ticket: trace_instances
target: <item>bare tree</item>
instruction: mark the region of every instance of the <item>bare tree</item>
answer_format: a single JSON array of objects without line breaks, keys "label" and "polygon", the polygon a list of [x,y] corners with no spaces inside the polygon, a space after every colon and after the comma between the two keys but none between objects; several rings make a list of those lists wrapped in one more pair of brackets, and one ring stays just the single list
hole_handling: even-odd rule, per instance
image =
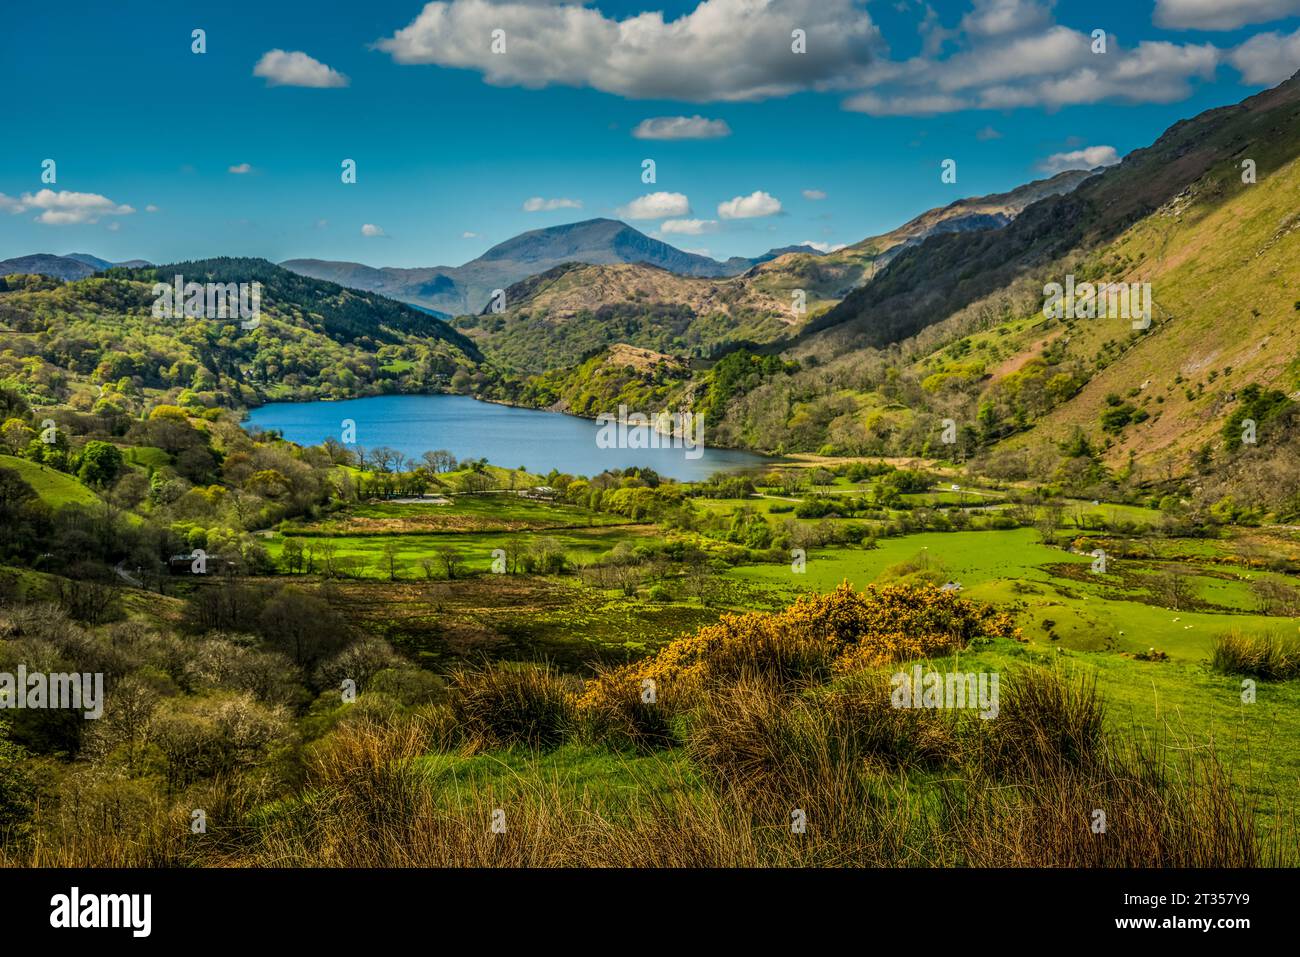
[{"label": "bare tree", "polygon": [[372,464],[380,473],[391,473],[398,467],[404,458],[402,454],[396,450],[385,446],[372,449],[370,454]]},{"label": "bare tree", "polygon": [[329,541],[324,541],[319,544],[318,549],[322,567],[322,574],[329,579],[335,577],[339,574],[337,549],[337,545]]},{"label": "bare tree", "polygon": [[471,471],[461,477],[461,485],[464,491],[472,493],[481,493],[495,489],[498,484],[494,476],[489,472]]},{"label": "bare tree", "polygon": [[1177,611],[1185,610],[1194,598],[1194,590],[1192,586],[1191,577],[1182,566],[1172,565],[1169,569],[1158,581],[1158,585],[1162,600],[1171,609]]},{"label": "bare tree", "polygon": [[456,459],[448,450],[441,450],[426,451],[422,457],[424,461],[434,473],[452,472],[456,467]]},{"label": "bare tree", "polygon": [[435,554],[443,566],[447,580],[454,580],[464,561],[463,556],[458,552],[449,548],[440,548],[435,550]]},{"label": "bare tree", "polygon": [[387,572],[390,581],[395,581],[399,577],[398,573],[400,566],[398,559],[398,549],[395,543],[391,541],[387,541],[383,546],[382,551],[382,566]]},{"label": "bare tree", "polygon": [[1063,525],[1065,506],[1060,500],[1051,499],[1038,508],[1036,524],[1044,543],[1050,545],[1055,543],[1056,535]]}]

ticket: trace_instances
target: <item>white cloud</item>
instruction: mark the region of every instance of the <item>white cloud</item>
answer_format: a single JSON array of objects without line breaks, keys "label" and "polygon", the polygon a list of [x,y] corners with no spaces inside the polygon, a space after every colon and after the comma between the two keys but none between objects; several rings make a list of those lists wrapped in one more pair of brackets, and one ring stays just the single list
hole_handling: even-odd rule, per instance
[{"label": "white cloud", "polygon": [[1055,1],[1039,2],[1035,0],[974,0],[974,8],[962,18],[961,27],[967,33],[978,36],[994,37],[1031,31],[1047,26],[1052,22],[1051,11]]},{"label": "white cloud", "polygon": [[[706,102],[753,101],[808,91],[845,93],[844,109],[880,116],[941,114],[969,109],[1057,108],[1099,102],[1166,103],[1189,97],[1194,80],[1211,80],[1225,53],[1215,46],[1148,41],[1126,48],[1110,33],[1105,54],[1093,54],[1090,24],[1081,31],[1054,23],[1055,0],[969,0],[969,10],[953,28],[943,27],[931,4],[920,3],[921,54],[906,60],[892,60],[863,0],[698,0],[694,8],[673,20],[654,10],[618,19],[589,4],[543,0],[501,3],[484,0],[434,0],[405,27],[375,44],[398,62],[477,70],[490,85],[540,88],[552,85],[587,87],[629,98]],[[1165,10],[1226,5],[1237,16],[1261,16],[1260,10],[1300,0],[1159,0]],[[793,55],[789,45],[793,24],[807,31],[808,54]],[[720,123],[699,117],[661,117],[643,122],[636,135],[652,131],[655,121]],[[506,31],[507,55],[494,55],[487,39],[495,28]]]},{"label": "white cloud", "polygon": [[267,79],[267,86],[290,86],[316,88],[330,88],[345,87],[350,84],[349,78],[301,51],[287,52],[281,49],[274,49],[264,53],[253,69],[253,75]]},{"label": "white cloud", "polygon": [[582,208],[582,201],[568,198],[553,198],[533,197],[526,200],[522,205],[522,210],[528,212],[549,211],[566,208]]},{"label": "white cloud", "polygon": [[725,120],[708,119],[697,114],[690,117],[681,116],[648,118],[640,122],[631,134],[638,139],[659,140],[709,139],[729,136],[732,132]]},{"label": "white cloud", "polygon": [[660,232],[667,234],[699,235],[716,230],[718,222],[714,220],[694,219],[670,219],[664,221],[660,227]]},{"label": "white cloud", "polygon": [[160,211],[160,209],[157,205],[151,204],[147,204],[144,210],[147,213],[156,213]]},{"label": "white cloud", "polygon": [[[482,0],[448,0],[428,3],[409,25],[374,44],[401,64],[426,64],[478,70],[491,85],[541,88],[552,84],[591,88],[632,98],[681,100],[690,102],[759,100],[807,90],[840,89],[884,47],[878,29],[857,0],[784,0],[775,3],[750,0],[703,0],[691,11],[669,21],[657,10],[616,19],[589,5],[540,3],[493,4]],[[806,31],[808,54],[791,54],[791,29],[796,26]],[[495,28],[506,31],[506,55],[493,54],[488,39]]]},{"label": "white cloud", "polygon": [[841,249],[846,248],[847,244],[841,243],[834,244],[810,240],[805,240],[795,245],[811,247],[823,253],[830,253]]},{"label": "white cloud", "polygon": [[471,239],[480,238],[480,234],[470,231],[466,231],[461,234],[461,239]]},{"label": "white cloud", "polygon": [[845,109],[874,116],[924,116],[957,111],[969,108],[969,104],[960,97],[943,94],[892,95],[884,96],[868,92],[850,98],[843,104]]},{"label": "white cloud", "polygon": [[780,201],[764,191],[756,191],[748,196],[739,196],[718,205],[718,216],[723,219],[736,219],[768,216],[781,212],[782,208]]},{"label": "white cloud", "polygon": [[976,136],[977,140],[982,141],[989,141],[1002,138],[1002,134],[997,130],[991,126],[986,126],[977,131]]},{"label": "white cloud", "polygon": [[228,167],[228,172],[232,174],[242,175],[252,173],[252,168],[250,164],[245,162]]},{"label": "white cloud", "polygon": [[120,222],[114,221],[107,224],[106,227],[107,230],[115,232],[120,230]]},{"label": "white cloud", "polygon": [[937,114],[972,109],[1007,109],[1038,106],[1053,109],[1069,105],[1111,101],[1134,103],[1171,102],[1188,97],[1193,79],[1212,80],[1224,53],[1212,44],[1184,45],[1162,41],[1144,41],[1131,48],[1122,47],[1114,36],[1109,36],[1106,54],[1093,54],[1091,36],[1058,24],[1035,32],[993,36],[967,35],[963,49],[943,59],[921,56],[908,61],[877,64],[870,73],[869,89],[846,99],[843,108],[878,116]]},{"label": "white cloud", "polygon": [[1286,36],[1275,32],[1257,34],[1236,48],[1229,55],[1229,62],[1240,71],[1244,82],[1253,85],[1273,86],[1289,78],[1300,68],[1300,29]]},{"label": "white cloud", "polygon": [[1120,162],[1120,158],[1114,146],[1104,145],[1088,147],[1072,151],[1053,154],[1039,164],[1039,169],[1045,172],[1057,173],[1067,170],[1089,170],[1099,166],[1111,166]]},{"label": "white cloud", "polygon": [[1153,16],[1154,22],[1159,26],[1175,29],[1214,30],[1231,30],[1246,24],[1266,22],[1300,14],[1300,0],[1157,0]]},{"label": "white cloud", "polygon": [[387,235],[382,227],[372,224],[364,224],[361,228],[361,235],[368,238],[383,237]]},{"label": "white cloud", "polygon": [[812,201],[818,201],[827,199],[827,194],[823,191],[819,189],[804,189],[802,192],[802,196],[806,199]]},{"label": "white cloud", "polygon": [[97,194],[43,189],[35,193],[24,193],[18,200],[0,193],[0,209],[15,214],[32,209],[42,210],[34,221],[48,225],[68,225],[97,223],[101,217],[133,214],[137,211],[129,205],[116,203],[104,196]]},{"label": "white cloud", "polygon": [[680,193],[660,191],[636,198],[616,211],[621,218],[639,220],[659,219],[670,217],[685,217],[691,213],[688,197]]}]

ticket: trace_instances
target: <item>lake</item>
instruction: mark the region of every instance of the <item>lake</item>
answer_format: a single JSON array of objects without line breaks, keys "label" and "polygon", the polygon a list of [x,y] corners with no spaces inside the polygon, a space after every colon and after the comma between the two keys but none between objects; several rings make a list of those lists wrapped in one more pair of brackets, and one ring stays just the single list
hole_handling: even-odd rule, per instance
[{"label": "lake", "polygon": [[529,472],[545,474],[553,468],[568,474],[593,476],[607,469],[641,466],[680,481],[701,480],[716,472],[761,468],[769,459],[742,451],[706,448],[700,458],[687,458],[687,448],[599,448],[596,441],[600,426],[595,421],[564,414],[504,406],[458,395],[392,395],[342,401],[271,403],[252,410],[243,425],[247,429],[274,430],[300,445],[316,445],[331,437],[341,441],[344,419],[355,421],[355,444],[367,448],[387,446],[416,459],[425,451],[445,448],[459,459],[485,458],[494,465],[511,468],[523,465]]}]

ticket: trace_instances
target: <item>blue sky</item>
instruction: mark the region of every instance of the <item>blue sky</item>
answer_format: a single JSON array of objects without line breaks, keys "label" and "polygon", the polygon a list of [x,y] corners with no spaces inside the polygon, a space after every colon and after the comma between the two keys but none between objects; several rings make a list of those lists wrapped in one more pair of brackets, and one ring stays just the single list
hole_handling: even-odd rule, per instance
[{"label": "blue sky", "polygon": [[[393,266],[457,265],[523,230],[599,216],[616,217],[678,246],[723,258],[799,242],[846,244],[892,228],[928,207],[991,192],[1146,145],[1177,120],[1242,98],[1300,70],[1300,0],[734,0],[494,4],[485,0],[223,3],[24,4],[9,11],[0,44],[0,87],[7,91],[0,155],[0,258],[39,252],[88,252],[110,259],[145,258],[158,263],[214,255],[341,259]],[[683,118],[658,124],[696,138],[637,138],[638,125],[655,118]],[[357,161],[357,184],[339,181],[344,158]],[[957,184],[941,183],[940,163],[957,160]],[[191,30],[206,30],[207,53],[192,53]],[[807,53],[790,51],[793,28],[805,29]],[[57,182],[41,183],[41,162],[56,160]],[[656,184],[640,180],[645,158],[656,160]],[[491,30],[505,30],[505,53],[491,52]],[[1108,51],[1092,53],[1090,35],[1104,29]]]}]

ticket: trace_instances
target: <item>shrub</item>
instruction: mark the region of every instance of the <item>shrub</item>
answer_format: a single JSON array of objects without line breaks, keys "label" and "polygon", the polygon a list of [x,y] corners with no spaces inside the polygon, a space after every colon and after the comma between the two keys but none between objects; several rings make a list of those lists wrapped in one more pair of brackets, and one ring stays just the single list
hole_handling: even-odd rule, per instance
[{"label": "shrub", "polygon": [[1286,680],[1300,675],[1300,641],[1285,635],[1251,635],[1233,631],[1215,636],[1211,660],[1213,668],[1221,673],[1252,676],[1265,680]]},{"label": "shrub", "polygon": [[573,700],[576,680],[555,673],[548,667],[496,665],[458,671],[452,675],[451,710],[473,748],[508,747],[519,743],[535,749],[551,748],[559,745],[575,727]]},{"label": "shrub", "polygon": [[0,843],[21,830],[35,810],[36,786],[25,765],[26,751],[9,740],[5,724],[0,721]]},{"label": "shrub", "polygon": [[798,684],[827,679],[832,672],[846,672],[890,662],[947,653],[980,636],[1020,637],[1009,615],[932,586],[895,585],[858,592],[845,582],[831,593],[805,596],[782,612],[723,616],[719,622],[672,642],[653,657],[605,673],[589,682],[578,704],[581,708],[604,707],[653,679],[659,696],[685,703],[700,689],[711,688],[749,673],[775,684]]},{"label": "shrub", "polygon": [[1038,668],[1024,668],[1007,675],[1000,697],[998,716],[984,734],[982,755],[988,768],[997,776],[1036,779],[1049,776],[1063,767],[1089,767],[1097,761],[1101,747],[1104,723],[1104,708],[1096,690],[1095,679],[1090,677],[1068,678],[1057,671]]},{"label": "shrub", "polygon": [[677,744],[672,725],[673,719],[678,710],[676,701],[659,699],[656,687],[654,700],[648,700],[647,686],[635,685],[615,679],[607,679],[606,673],[597,677],[596,682],[609,681],[606,693],[583,700],[578,712],[582,735],[586,740],[617,750],[631,749],[645,753]]}]

